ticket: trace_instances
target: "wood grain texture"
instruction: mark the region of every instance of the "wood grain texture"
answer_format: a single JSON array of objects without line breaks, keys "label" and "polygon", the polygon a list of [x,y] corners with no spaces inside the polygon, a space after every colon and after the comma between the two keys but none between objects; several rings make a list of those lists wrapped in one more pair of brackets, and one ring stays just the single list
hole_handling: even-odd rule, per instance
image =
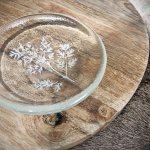
[{"label": "wood grain texture", "polygon": [[128,102],[134,93],[143,75],[147,63],[148,53],[148,37],[142,19],[128,0],[117,1],[117,0],[104,1],[94,0],[96,1],[84,0],[69,0],[71,1],[63,0],[52,1],[44,0],[45,1],[37,0],[38,1],[30,0],[25,1],[23,0],[8,1],[0,0],[0,25],[7,23],[9,21],[25,15],[44,12],[55,12],[67,14],[75,17],[94,29],[103,39],[106,46],[108,58],[108,63],[105,76],[101,84],[94,94],[81,104],[65,112],[66,113],[67,120],[55,128],[53,128],[43,123],[42,116],[29,116],[14,112],[1,108],[0,111],[0,149],[5,150],[13,149],[16,150],[21,149],[36,150],[63,149],[68,148],[80,143],[108,125],[123,108]]},{"label": "wood grain texture", "polygon": [[131,2],[135,7],[138,11],[142,17],[148,29],[149,34],[150,36],[150,0],[141,0],[143,1],[139,0],[131,0]]}]

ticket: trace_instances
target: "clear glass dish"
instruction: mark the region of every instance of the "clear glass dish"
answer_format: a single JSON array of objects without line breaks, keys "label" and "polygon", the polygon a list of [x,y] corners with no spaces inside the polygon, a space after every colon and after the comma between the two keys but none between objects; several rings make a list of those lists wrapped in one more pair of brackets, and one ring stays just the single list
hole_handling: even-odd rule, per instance
[{"label": "clear glass dish", "polygon": [[0,27],[0,48],[1,52],[0,63],[0,76],[1,80],[0,89],[0,106],[23,113],[30,114],[47,114],[59,112],[66,110],[76,105],[86,99],[98,86],[103,77],[106,67],[106,53],[104,45],[100,38],[93,30],[74,18],[60,14],[37,14],[35,15],[25,16],[9,23],[9,24]]}]

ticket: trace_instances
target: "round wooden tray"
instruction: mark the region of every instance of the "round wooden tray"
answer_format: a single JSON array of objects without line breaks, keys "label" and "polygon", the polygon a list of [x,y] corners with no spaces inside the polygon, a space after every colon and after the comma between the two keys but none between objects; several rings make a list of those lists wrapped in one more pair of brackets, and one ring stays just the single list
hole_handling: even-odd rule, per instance
[{"label": "round wooden tray", "polygon": [[0,149],[7,150],[13,149],[14,150],[37,150],[64,149],[69,148],[80,143],[108,125],[120,112],[128,102],[137,88],[141,80],[147,64],[148,56],[148,38],[143,21],[131,3],[127,0],[116,1],[112,0],[106,1],[108,0],[101,1],[97,0],[93,1],[89,0],[40,0],[34,1],[30,0],[26,1],[22,0],[8,0],[10,1],[0,0],[0,26],[11,20],[15,19],[19,17],[31,14],[46,12],[54,12],[66,14],[74,17],[91,27],[101,36],[106,46],[108,58],[108,62],[105,76],[101,84],[95,92],[86,100],[77,106],[67,111],[66,112],[66,119],[59,125],[54,128],[54,127],[48,125],[43,122],[43,116],[33,116],[25,115],[7,110],[3,108],[0,108]]}]

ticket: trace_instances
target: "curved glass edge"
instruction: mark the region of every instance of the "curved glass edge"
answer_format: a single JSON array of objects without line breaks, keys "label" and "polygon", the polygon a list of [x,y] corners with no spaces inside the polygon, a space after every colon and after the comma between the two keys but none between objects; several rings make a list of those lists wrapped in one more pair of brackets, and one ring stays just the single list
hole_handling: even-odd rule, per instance
[{"label": "curved glass edge", "polygon": [[93,31],[98,39],[99,41],[102,52],[102,62],[100,65],[100,67],[95,79],[88,87],[78,94],[70,98],[65,100],[64,102],[60,102],[56,104],[50,105],[32,105],[32,106],[28,104],[21,104],[14,102],[12,102],[6,99],[1,97],[0,100],[0,106],[1,106],[7,109],[14,110],[14,111],[26,114],[35,115],[41,115],[54,113],[61,112],[65,110],[69,109],[75,106],[84,100],[90,95],[94,92],[100,83],[104,75],[106,68],[107,60],[107,56],[105,47],[101,38]]}]

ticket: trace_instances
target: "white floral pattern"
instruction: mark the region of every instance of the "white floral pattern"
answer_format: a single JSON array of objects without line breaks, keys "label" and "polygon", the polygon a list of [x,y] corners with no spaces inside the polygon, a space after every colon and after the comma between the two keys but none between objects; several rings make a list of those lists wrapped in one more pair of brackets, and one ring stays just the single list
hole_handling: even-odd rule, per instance
[{"label": "white floral pattern", "polygon": [[77,59],[78,58],[71,58],[73,59],[69,59],[68,62],[68,67],[71,68],[76,65]]},{"label": "white floral pattern", "polygon": [[62,86],[62,83],[54,82],[50,80],[46,79],[48,80],[41,80],[40,82],[40,80],[33,82],[33,87],[37,89],[43,90],[44,89],[52,89],[56,92],[60,91]]},{"label": "white floral pattern", "polygon": [[34,74],[41,73],[43,69],[41,66],[37,65],[30,65],[28,66],[26,72],[27,70],[27,74],[31,75]]},{"label": "white floral pattern", "polygon": [[[9,54],[10,57],[17,61],[18,65],[22,65],[24,67],[26,75],[41,74],[44,69],[45,69],[42,67],[46,65],[50,67],[46,69],[49,70],[48,71],[62,77],[62,78],[71,81],[69,82],[74,82],[74,80],[70,79],[68,76],[68,71],[69,67],[70,69],[76,65],[78,59],[76,58],[74,53],[75,51],[69,43],[64,43],[60,44],[58,50],[54,50],[51,44],[47,39],[43,37],[40,42],[39,48],[36,48],[32,46],[30,42],[27,43],[23,45],[20,42],[18,48],[15,48],[10,51]],[[55,82],[51,80],[47,79],[45,80],[39,80],[35,82],[33,82],[33,86],[34,88],[43,90],[44,89],[52,89],[56,92],[60,91],[63,86],[63,84],[57,81]],[[64,73],[61,73],[57,71],[57,68],[64,70]],[[54,66],[58,67],[56,68],[52,67]]]}]

